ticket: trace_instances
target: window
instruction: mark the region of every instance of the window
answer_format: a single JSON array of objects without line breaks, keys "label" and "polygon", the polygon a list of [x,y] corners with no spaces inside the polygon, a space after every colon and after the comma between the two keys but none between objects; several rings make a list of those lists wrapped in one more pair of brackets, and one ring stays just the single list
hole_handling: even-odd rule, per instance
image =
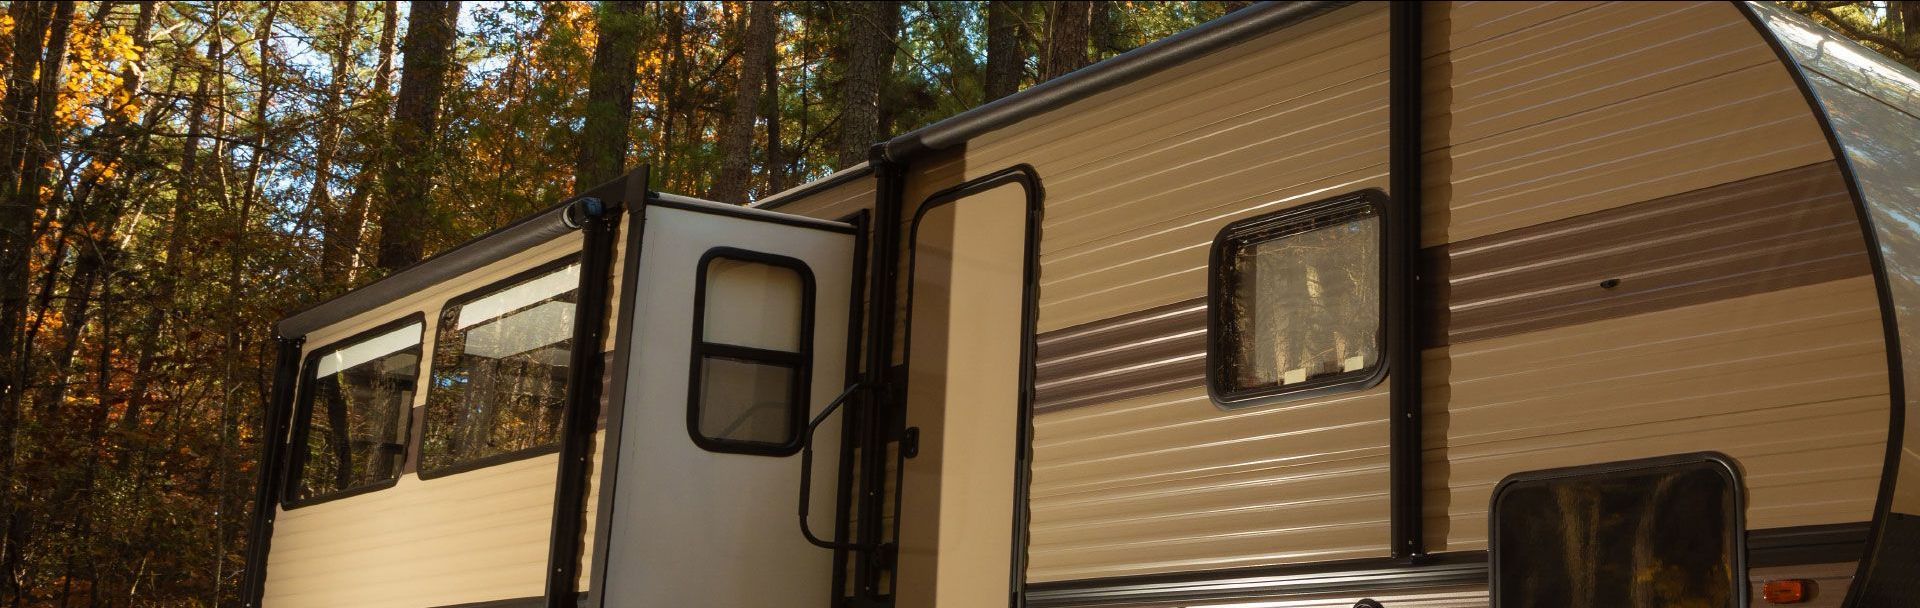
[{"label": "window", "polygon": [[419,371],[424,320],[417,316],[367,332],[313,352],[307,359],[294,439],[294,479],[288,490],[287,503],[292,506],[369,491],[391,485],[402,470],[410,430],[408,425]]},{"label": "window", "polygon": [[1236,222],[1226,227],[1214,243],[1210,268],[1208,385],[1215,401],[1224,406],[1241,406],[1281,399],[1372,386],[1384,376],[1383,306],[1382,289],[1385,197],[1378,190],[1368,190],[1273,214]]},{"label": "window", "polygon": [[1739,481],[1729,460],[1717,454],[1693,454],[1662,458],[1520,474],[1507,478],[1495,490],[1492,502],[1493,605],[1506,608],[1589,606],[1651,608],[1672,606],[1727,607],[1746,606],[1742,506]]},{"label": "window", "polygon": [[438,323],[424,422],[420,468],[422,478],[445,475],[557,450],[565,404],[572,345],[573,318],[581,264],[569,257],[451,300],[442,310]]},{"label": "window", "polygon": [[783,456],[796,452],[805,420],[810,368],[813,278],[805,264],[797,259],[719,247],[702,257],[698,271],[694,307],[694,333],[689,390],[688,429],[695,443],[708,451]]}]

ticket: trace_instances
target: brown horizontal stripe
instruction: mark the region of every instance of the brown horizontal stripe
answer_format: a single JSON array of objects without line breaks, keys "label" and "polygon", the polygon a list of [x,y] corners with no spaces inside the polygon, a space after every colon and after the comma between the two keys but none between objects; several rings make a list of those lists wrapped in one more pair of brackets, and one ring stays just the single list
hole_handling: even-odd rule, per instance
[{"label": "brown horizontal stripe", "polygon": [[1434,303],[1427,321],[1429,346],[1478,340],[1649,312],[1864,275],[1870,272],[1860,229],[1837,164],[1826,162],[1425,250],[1426,277],[1446,277],[1446,283],[1430,282],[1426,302]]},{"label": "brown horizontal stripe", "polygon": [[[1870,271],[1855,214],[1836,164],[1826,162],[1600,212],[1426,249],[1424,277],[1446,277],[1445,284],[1430,284],[1427,302],[1435,302],[1427,322],[1426,346],[1465,342],[1668,309],[1863,275]],[[1199,386],[1204,382],[1206,301],[1203,297],[1041,334],[1037,346],[1035,411],[1044,412]]]},{"label": "brown horizontal stripe", "polygon": [[1035,411],[1087,405],[1202,384],[1206,346],[1206,299],[1199,298],[1045,333],[1037,337],[1035,385]]}]

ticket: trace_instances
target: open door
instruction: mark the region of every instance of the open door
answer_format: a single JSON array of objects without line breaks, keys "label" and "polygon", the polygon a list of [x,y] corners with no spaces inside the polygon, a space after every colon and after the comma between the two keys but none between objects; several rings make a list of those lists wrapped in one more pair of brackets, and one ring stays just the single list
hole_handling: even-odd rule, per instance
[{"label": "open door", "polygon": [[918,210],[910,228],[905,422],[909,437],[918,437],[917,454],[902,463],[898,575],[895,596],[898,608],[970,608],[1017,605],[1024,565],[1031,398],[1039,183],[1028,169],[1021,167],[992,174],[930,197]]},{"label": "open door", "polygon": [[[653,197],[634,216],[638,229],[629,230],[627,267],[623,269],[618,357],[610,367],[613,379],[593,565],[594,602],[599,606],[696,607],[831,606],[834,552],[808,542],[795,515],[803,481],[801,450],[810,421],[847,388],[847,351],[858,234],[853,226],[688,199]],[[811,531],[830,537],[835,529],[836,481],[840,471],[840,421],[821,424],[812,440],[820,455],[811,462]]]}]

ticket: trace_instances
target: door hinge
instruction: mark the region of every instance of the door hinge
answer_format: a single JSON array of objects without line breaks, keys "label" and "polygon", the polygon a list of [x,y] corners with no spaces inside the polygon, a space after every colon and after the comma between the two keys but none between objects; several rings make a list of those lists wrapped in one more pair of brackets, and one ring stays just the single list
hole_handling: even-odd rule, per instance
[{"label": "door hinge", "polygon": [[903,459],[909,459],[917,457],[919,452],[920,440],[920,429],[917,427],[908,427],[904,432],[900,442],[900,452]]}]

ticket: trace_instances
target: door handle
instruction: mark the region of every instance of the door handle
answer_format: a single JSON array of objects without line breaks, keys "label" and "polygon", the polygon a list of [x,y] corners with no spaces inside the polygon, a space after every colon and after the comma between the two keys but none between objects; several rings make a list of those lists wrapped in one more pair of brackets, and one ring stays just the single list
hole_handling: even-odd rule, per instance
[{"label": "door handle", "polygon": [[859,551],[871,548],[867,543],[847,543],[824,540],[818,537],[810,528],[809,517],[811,498],[811,485],[814,436],[819,426],[852,395],[865,385],[856,381],[835,398],[817,415],[813,418],[804,431],[798,509],[799,526],[804,538],[810,543],[821,548]]}]

